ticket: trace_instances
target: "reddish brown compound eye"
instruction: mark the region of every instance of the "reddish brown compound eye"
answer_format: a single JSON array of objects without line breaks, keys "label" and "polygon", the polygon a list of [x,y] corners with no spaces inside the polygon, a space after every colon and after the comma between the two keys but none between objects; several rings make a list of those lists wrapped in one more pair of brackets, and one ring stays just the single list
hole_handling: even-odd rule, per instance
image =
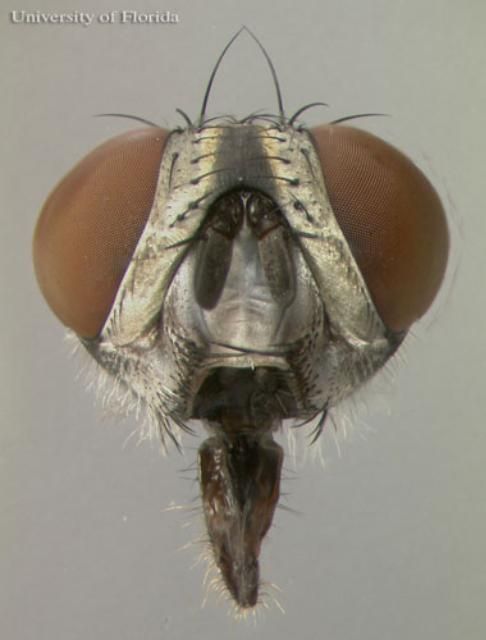
[{"label": "reddish brown compound eye", "polygon": [[49,196],[41,212],[34,235],[33,248],[35,270],[40,287],[50,307],[62,322],[82,337],[93,338],[99,334],[107,318],[121,281],[149,215],[153,202],[163,150],[169,133],[159,128],[147,128],[126,133],[109,140],[97,148],[77,164],[57,186]]},{"label": "reddish brown compound eye", "polygon": [[336,125],[314,128],[311,133],[318,153],[329,198],[338,222],[352,251],[377,309],[384,323],[393,331],[404,331],[429,308],[440,286],[445,270],[448,255],[449,239],[445,215],[439,198],[431,184],[416,166],[395,148],[376,137],[359,129]]}]

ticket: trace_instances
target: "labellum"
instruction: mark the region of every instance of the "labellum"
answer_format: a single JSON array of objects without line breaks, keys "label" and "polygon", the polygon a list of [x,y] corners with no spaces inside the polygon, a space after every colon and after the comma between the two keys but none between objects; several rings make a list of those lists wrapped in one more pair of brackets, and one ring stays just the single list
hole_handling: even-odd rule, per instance
[{"label": "labellum", "polygon": [[329,410],[373,376],[395,352],[412,324],[428,310],[441,284],[447,260],[449,234],[438,194],[417,167],[395,148],[371,134],[342,124],[357,115],[311,129],[295,125],[302,110],[286,118],[273,65],[258,40],[249,32],[263,52],[275,81],[279,108],[277,116],[206,119],[206,106],[215,74],[234,37],[221,54],[211,75],[198,122],[169,132],[153,124],[110,140],[85,157],[60,183],[45,202],[34,236],[34,261],[40,288],[53,311],[108,373],[145,406],[163,441],[197,419],[210,434],[199,450],[201,496],[208,534],[217,567],[230,594],[240,609],[254,608],[259,598],[259,557],[262,541],[271,524],[278,499],[283,450],[273,439],[285,419],[316,420],[318,438]]}]

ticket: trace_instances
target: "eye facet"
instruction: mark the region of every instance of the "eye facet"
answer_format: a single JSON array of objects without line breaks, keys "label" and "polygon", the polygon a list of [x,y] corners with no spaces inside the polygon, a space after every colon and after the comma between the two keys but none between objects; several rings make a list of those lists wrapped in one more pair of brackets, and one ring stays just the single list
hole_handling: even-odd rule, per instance
[{"label": "eye facet", "polygon": [[445,215],[440,201],[433,187],[419,169],[398,150],[373,135],[355,128],[329,125],[313,129],[311,133],[321,164],[328,195],[338,222],[357,262],[380,316],[389,329],[399,332],[407,330],[430,306],[441,284],[447,261],[449,241]]},{"label": "eye facet", "polygon": [[35,232],[33,246],[35,272],[42,291],[50,307],[63,323],[83,337],[94,338],[99,334],[111,308],[118,288],[146,222],[153,203],[161,159],[169,132],[156,128],[146,128],[117,136],[98,147],[76,165],[53,190],[43,207]]}]

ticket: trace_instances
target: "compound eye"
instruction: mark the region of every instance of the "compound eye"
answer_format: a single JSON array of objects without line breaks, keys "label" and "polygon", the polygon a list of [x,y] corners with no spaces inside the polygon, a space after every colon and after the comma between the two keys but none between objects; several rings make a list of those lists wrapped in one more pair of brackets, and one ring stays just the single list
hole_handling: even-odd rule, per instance
[{"label": "compound eye", "polygon": [[106,320],[123,277],[145,225],[153,203],[161,160],[168,132],[157,128],[147,128],[126,133],[109,140],[97,148],[82,160],[66,175],[49,196],[41,212],[34,235],[33,250],[35,271],[41,289],[50,307],[62,322],[83,337],[94,338],[99,334]]},{"label": "compound eye", "polygon": [[422,172],[398,150],[373,135],[354,128],[335,125],[317,127],[310,132],[321,162],[324,180],[333,210],[365,281],[378,312],[387,327],[396,332],[404,331],[429,308],[441,284],[447,263],[449,239],[445,215],[437,193]]}]

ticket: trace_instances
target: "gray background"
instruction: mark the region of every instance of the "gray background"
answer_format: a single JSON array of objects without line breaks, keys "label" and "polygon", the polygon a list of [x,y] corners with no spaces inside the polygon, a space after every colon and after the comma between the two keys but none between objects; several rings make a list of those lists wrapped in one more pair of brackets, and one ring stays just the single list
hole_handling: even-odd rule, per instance
[{"label": "gray background", "polygon": [[[265,638],[480,640],[486,633],[485,393],[484,389],[485,241],[484,191],[485,141],[485,5],[483,1],[282,1],[138,3],[138,9],[178,11],[178,26],[30,26],[9,24],[9,9],[96,11],[134,8],[131,2],[41,2],[12,6],[2,3],[1,29],[2,57],[1,285],[0,578],[0,637],[11,640]],[[141,115],[170,127],[179,124],[176,106],[196,116],[210,70],[225,43],[243,23],[251,27],[267,47],[277,68],[288,113],[309,101],[326,100],[332,108],[307,114],[309,125],[350,113],[379,110],[394,116],[360,123],[403,149],[433,180],[448,210],[453,246],[446,282],[432,311],[416,327],[399,355],[356,405],[354,415],[336,411],[341,453],[337,452],[330,429],[321,443],[325,467],[301,455],[295,464],[287,457],[284,504],[299,512],[279,511],[262,554],[264,577],[279,585],[284,616],[274,607],[258,616],[258,624],[236,623],[213,595],[202,609],[204,564],[192,567],[202,547],[177,550],[201,534],[198,511],[165,511],[171,503],[196,507],[198,492],[193,465],[199,440],[188,438],[183,458],[173,451],[164,460],[156,444],[136,446],[135,419],[105,419],[79,376],[80,359],[70,357],[63,330],[41,299],[31,270],[30,244],[37,213],[50,189],[78,159],[105,138],[133,127],[129,122],[91,118],[96,112],[119,111]],[[275,99],[265,62],[249,37],[242,37],[225,61],[211,97],[209,112],[245,114],[257,108],[275,109]]]}]

